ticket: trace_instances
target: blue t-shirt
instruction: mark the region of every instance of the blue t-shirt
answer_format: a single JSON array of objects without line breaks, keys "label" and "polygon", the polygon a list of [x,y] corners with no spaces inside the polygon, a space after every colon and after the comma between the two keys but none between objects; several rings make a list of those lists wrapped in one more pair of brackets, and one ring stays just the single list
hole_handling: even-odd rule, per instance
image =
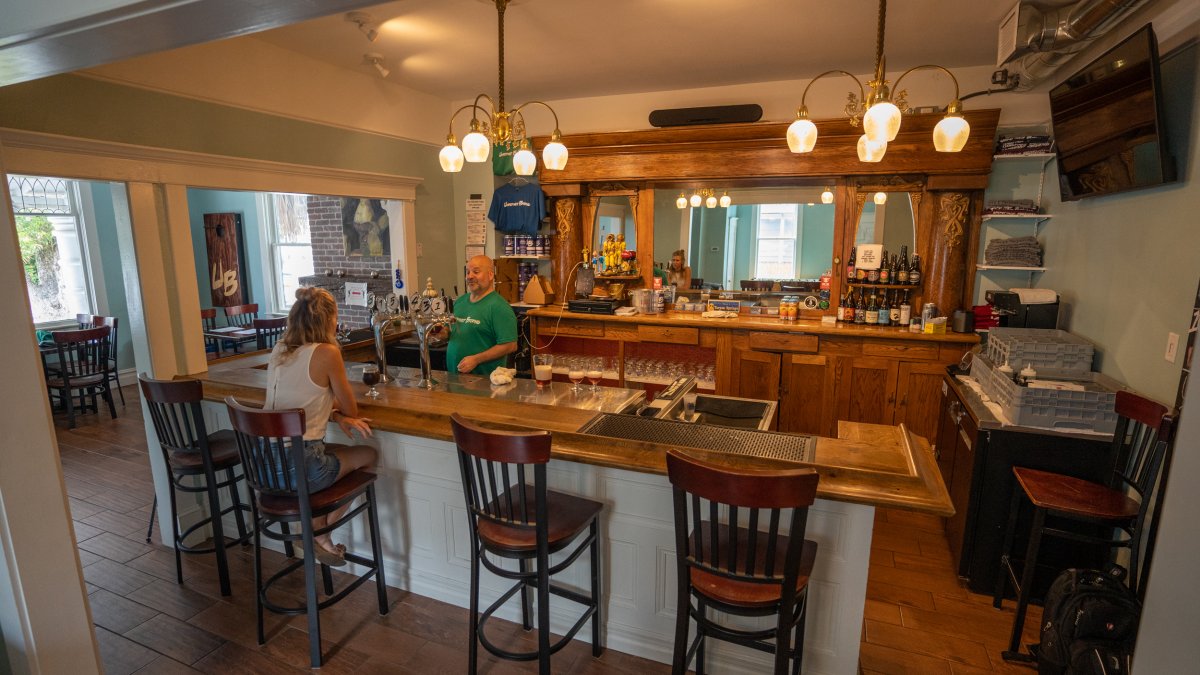
[{"label": "blue t-shirt", "polygon": [[546,217],[545,206],[545,195],[536,183],[531,182],[521,186],[509,183],[495,189],[488,216],[499,232],[533,235],[537,233],[541,220]]}]

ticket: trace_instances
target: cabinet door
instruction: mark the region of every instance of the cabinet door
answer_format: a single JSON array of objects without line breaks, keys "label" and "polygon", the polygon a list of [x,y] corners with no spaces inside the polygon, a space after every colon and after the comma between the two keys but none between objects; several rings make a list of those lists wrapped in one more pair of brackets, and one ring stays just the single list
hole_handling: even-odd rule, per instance
[{"label": "cabinet door", "polygon": [[898,362],[892,359],[871,357],[839,357],[837,380],[837,419],[849,421],[893,425],[896,397],[896,385]]},{"label": "cabinet door", "polygon": [[782,368],[779,411],[779,431],[829,436],[834,434],[834,375],[830,357],[804,354],[785,354],[782,358]]},{"label": "cabinet door", "polygon": [[940,390],[940,418],[939,429],[934,448],[938,466],[944,482],[948,491],[952,490],[953,470],[956,457],[956,446],[957,426],[954,412],[958,404],[956,396],[951,392],[948,384],[943,381]]},{"label": "cabinet door", "polygon": [[894,420],[895,424],[905,423],[909,430],[931,441],[935,440],[938,432],[942,377],[945,372],[945,365],[937,362],[899,362],[896,388],[898,400]]},{"label": "cabinet door", "polygon": [[738,349],[733,352],[733,370],[734,396],[775,401],[779,400],[780,362],[780,354]]}]

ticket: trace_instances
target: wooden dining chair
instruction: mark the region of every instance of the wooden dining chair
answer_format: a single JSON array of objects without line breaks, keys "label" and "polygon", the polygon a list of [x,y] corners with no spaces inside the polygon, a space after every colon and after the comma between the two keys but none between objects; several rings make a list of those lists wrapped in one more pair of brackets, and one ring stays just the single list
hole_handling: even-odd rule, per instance
[{"label": "wooden dining chair", "polygon": [[[224,307],[224,311],[227,325],[234,326],[244,329],[253,329],[253,322],[257,317],[259,306],[255,303]],[[232,337],[225,340],[231,344],[235,353],[239,351],[239,345],[257,341],[257,336],[247,336],[238,338]]]},{"label": "wooden dining chair", "polygon": [[[804,538],[808,511],[815,499],[819,476],[813,469],[773,470],[737,470],[706,462],[676,450],[669,450],[666,459],[673,494],[678,584],[672,675],[684,675],[695,657],[697,674],[704,672],[706,638],[710,637],[775,654],[773,674],[799,673],[801,669],[809,584],[818,544]],[[772,626],[752,630],[726,620],[730,617],[774,617]],[[696,621],[697,637],[689,643],[688,638],[690,620]]]},{"label": "wooden dining chair", "polygon": [[[55,368],[47,372],[47,386],[53,402],[56,397],[67,412],[68,428],[75,428],[75,398],[78,393],[80,410],[98,410],[97,397],[103,397],[113,419],[117,417],[109,385],[110,353],[112,348],[111,335],[112,329],[108,325],[78,330],[56,331],[52,333],[57,361]],[[85,402],[90,397],[90,406]]]},{"label": "wooden dining chair", "polygon": [[773,286],[773,281],[769,280],[740,280],[740,287],[742,291],[770,291]]},{"label": "wooden dining chair", "polygon": [[261,350],[273,348],[276,343],[286,329],[287,321],[287,317],[274,317],[265,319],[255,319],[252,324],[256,333],[257,349]]},{"label": "wooden dining chair", "polygon": [[[200,310],[200,315],[202,323],[202,331],[209,332],[217,328],[217,313],[216,308],[206,308]],[[215,353],[219,356],[221,349],[221,340],[205,335],[206,352],[211,351]]]},{"label": "wooden dining chair", "polygon": [[118,393],[124,407],[125,403],[119,380],[118,354],[119,348],[119,322],[118,317],[97,315],[90,316],[92,326],[111,326],[111,346],[109,354],[110,368],[108,372],[109,381]]}]

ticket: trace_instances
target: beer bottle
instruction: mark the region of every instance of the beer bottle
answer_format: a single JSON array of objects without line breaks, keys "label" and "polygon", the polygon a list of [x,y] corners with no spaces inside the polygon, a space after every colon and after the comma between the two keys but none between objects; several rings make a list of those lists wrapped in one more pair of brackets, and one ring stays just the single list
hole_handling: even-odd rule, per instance
[{"label": "beer bottle", "polygon": [[909,270],[908,279],[909,285],[914,285],[912,286],[920,285],[921,281],[920,260],[919,255],[913,254],[912,264]]},{"label": "beer bottle", "polygon": [[864,315],[865,324],[878,324],[878,307],[876,299],[876,295],[872,293],[869,299]]},{"label": "beer bottle", "polygon": [[894,296],[890,304],[889,321],[892,325],[900,325],[900,316],[901,312],[900,307],[900,300]]},{"label": "beer bottle", "polygon": [[878,312],[878,325],[887,326],[890,321],[890,307],[889,305],[886,291],[881,291],[880,298],[880,304]]},{"label": "beer bottle", "polygon": [[889,256],[886,250],[885,250],[883,255],[879,272],[879,278],[878,280],[880,284],[890,284],[890,271]]},{"label": "beer bottle", "polygon": [[866,315],[866,307],[862,297],[862,292],[860,291],[854,304],[854,324],[864,324]]},{"label": "beer bottle", "polygon": [[847,281],[853,283],[856,279],[856,273],[855,269],[856,261],[856,247],[853,246],[846,266]]},{"label": "beer bottle", "polygon": [[907,246],[902,246],[900,258],[898,265],[896,280],[897,284],[906,285],[909,283],[909,266],[907,254]]}]

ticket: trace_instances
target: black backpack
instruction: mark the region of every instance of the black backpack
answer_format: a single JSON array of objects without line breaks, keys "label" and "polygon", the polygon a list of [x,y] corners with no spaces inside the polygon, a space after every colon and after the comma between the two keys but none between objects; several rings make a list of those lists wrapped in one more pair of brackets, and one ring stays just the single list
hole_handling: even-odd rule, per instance
[{"label": "black backpack", "polygon": [[1123,675],[1128,672],[1128,665],[1135,641],[1141,606],[1133,592],[1122,582],[1126,570],[1114,565],[1110,571],[1071,569],[1062,572],[1052,583],[1045,600],[1040,644],[1036,646],[1039,675],[1080,675],[1096,673]]}]

